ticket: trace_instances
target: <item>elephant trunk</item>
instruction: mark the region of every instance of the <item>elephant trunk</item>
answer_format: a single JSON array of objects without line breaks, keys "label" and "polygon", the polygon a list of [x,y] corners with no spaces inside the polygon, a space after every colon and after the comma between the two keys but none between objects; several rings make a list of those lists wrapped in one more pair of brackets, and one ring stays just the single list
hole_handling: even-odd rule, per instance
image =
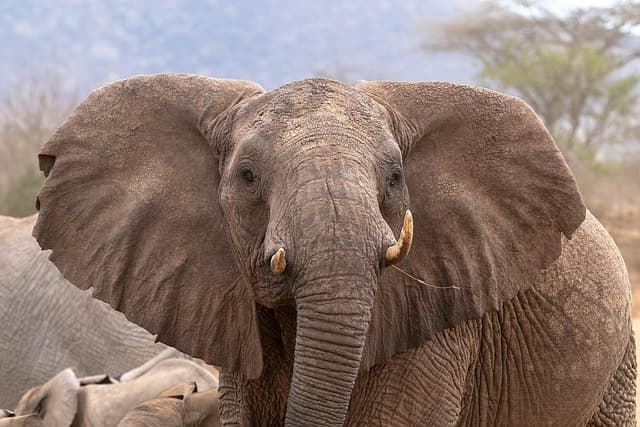
[{"label": "elephant trunk", "polygon": [[[279,209],[290,214],[290,221],[281,221],[289,225],[286,258],[286,272],[293,277],[292,292],[297,312],[296,335],[293,370],[285,420],[287,426],[329,425],[340,426],[344,424],[363,355],[380,269],[384,263],[385,251],[395,240],[390,229],[380,214],[375,186],[367,186],[369,170],[356,158],[336,160],[336,145],[327,153],[318,148],[313,161],[295,171],[297,179],[290,193],[280,201],[285,207],[296,206],[293,210]],[[280,272],[281,261],[277,255],[271,268],[274,273]],[[276,245],[269,251],[269,257],[278,250]]]},{"label": "elephant trunk", "polygon": [[352,392],[359,369],[370,320],[373,296],[335,297],[336,289],[341,289],[346,294],[345,289],[371,289],[374,278],[365,279],[362,275],[337,275],[332,279],[322,279],[318,282],[304,284],[305,289],[320,291],[297,299],[297,331],[293,372],[286,417],[286,426],[328,425],[339,426],[344,424]]},{"label": "elephant trunk", "polygon": [[[358,374],[370,321],[379,268],[382,257],[380,227],[370,212],[375,212],[368,203],[350,198],[349,186],[335,184],[328,180],[327,191],[333,197],[327,197],[325,209],[317,191],[309,207],[314,204],[317,209],[309,209],[300,220],[304,224],[302,236],[305,246],[295,245],[300,255],[294,262],[299,262],[293,292],[297,310],[297,325],[293,371],[285,424],[289,426],[327,425],[339,426],[344,424],[353,388]],[[333,217],[325,215],[320,212],[331,212]]]}]

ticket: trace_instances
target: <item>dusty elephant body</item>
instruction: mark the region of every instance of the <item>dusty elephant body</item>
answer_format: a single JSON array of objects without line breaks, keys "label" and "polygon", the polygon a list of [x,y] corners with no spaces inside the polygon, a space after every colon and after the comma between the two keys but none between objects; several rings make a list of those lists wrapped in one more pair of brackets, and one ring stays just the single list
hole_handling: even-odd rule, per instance
[{"label": "dusty elephant body", "polygon": [[154,336],[128,321],[119,313],[92,297],[90,292],[82,292],[68,282],[48,259],[49,254],[41,251],[36,241],[31,235],[37,216],[20,219],[0,216],[0,326],[0,407],[13,407],[26,390],[44,382],[65,368],[72,367],[78,375],[84,376],[106,372],[115,376],[136,367],[167,347],[155,342]]},{"label": "dusty elephant body", "polygon": [[[635,346],[630,323],[630,286],[622,258],[611,237],[591,214],[587,213],[586,219],[570,241],[564,239],[562,256],[541,275],[529,289],[503,304],[500,309],[441,332],[422,346],[393,356],[390,361],[378,365],[357,377],[345,425],[414,426],[541,426],[545,425],[582,426],[635,426],[635,387],[636,375]],[[283,384],[290,375],[291,366],[281,366],[282,356],[268,360],[263,378],[245,383],[235,375],[222,372],[221,392],[228,400],[222,411],[223,418],[235,424],[234,412],[239,410],[249,419],[265,420],[284,416],[282,406],[272,405],[265,408],[263,403],[274,397],[266,384]],[[396,283],[403,280],[401,273],[390,271],[381,278]],[[284,327],[279,332],[294,342],[295,327]],[[295,318],[283,310],[276,315],[281,319],[289,317],[294,326]],[[286,389],[281,389],[281,402],[286,402]],[[452,293],[458,290],[445,288],[438,292]],[[245,404],[238,409],[237,400]]]},{"label": "dusty elephant body", "polygon": [[70,280],[82,289],[94,283],[99,297],[178,348],[221,367],[220,412],[224,425],[572,425],[599,424],[634,425],[635,349],[631,336],[628,281],[624,264],[609,236],[586,210],[573,177],[551,137],[530,108],[520,100],[488,90],[445,83],[362,82],[353,89],[331,80],[311,79],[286,85],[267,93],[253,83],[185,75],[158,75],[133,78],[101,88],[84,101],[43,148],[39,159],[47,180],[39,196],[41,213],[34,233],[43,247],[53,249],[52,259]]}]

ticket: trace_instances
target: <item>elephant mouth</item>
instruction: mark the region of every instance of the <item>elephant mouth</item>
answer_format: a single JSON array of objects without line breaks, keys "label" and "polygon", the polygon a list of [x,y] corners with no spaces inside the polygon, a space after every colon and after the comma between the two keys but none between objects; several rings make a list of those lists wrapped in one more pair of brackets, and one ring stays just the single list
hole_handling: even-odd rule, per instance
[{"label": "elephant mouth", "polygon": [[250,286],[253,293],[254,300],[258,303],[269,308],[276,308],[289,305],[293,305],[295,301],[292,290],[293,288],[293,281],[291,278],[283,276],[279,276],[277,277],[266,277],[256,279]]},{"label": "elephant mouth", "polygon": [[[287,250],[280,246],[268,259],[267,268],[260,268],[260,274],[255,274],[250,285],[256,302],[269,308],[276,308],[295,304],[294,289],[295,281],[291,266],[287,271]],[[413,238],[413,218],[411,212],[407,210],[404,216],[403,225],[398,240],[386,249],[384,262],[385,266],[391,266],[396,264],[406,257],[410,250]]]}]

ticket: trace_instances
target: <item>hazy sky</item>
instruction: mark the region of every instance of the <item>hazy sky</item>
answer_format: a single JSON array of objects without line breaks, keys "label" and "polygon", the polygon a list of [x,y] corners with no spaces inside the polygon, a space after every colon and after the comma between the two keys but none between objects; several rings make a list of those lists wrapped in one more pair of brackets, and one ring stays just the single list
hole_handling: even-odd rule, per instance
[{"label": "hazy sky", "polygon": [[[429,22],[449,18],[477,5],[479,1],[459,0],[353,0],[319,2],[310,0],[289,1],[279,0],[247,0],[236,2],[221,0],[155,0],[151,2],[96,0],[24,0],[13,2],[0,2],[0,96],[25,78],[33,74],[54,72],[61,76],[65,84],[83,93],[104,83],[132,75],[162,72],[187,72],[257,81],[268,89],[286,82],[315,75],[327,75],[345,79],[446,80],[471,83],[477,69],[469,58],[458,54],[424,52],[421,46]],[[609,6],[617,2],[609,0],[557,0],[546,2],[550,8],[561,11],[582,6]]]}]

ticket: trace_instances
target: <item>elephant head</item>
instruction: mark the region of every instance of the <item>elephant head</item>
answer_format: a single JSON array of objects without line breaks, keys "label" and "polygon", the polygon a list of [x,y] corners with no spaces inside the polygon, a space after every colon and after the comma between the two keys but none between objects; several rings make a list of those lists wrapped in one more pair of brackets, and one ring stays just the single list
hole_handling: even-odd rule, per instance
[{"label": "elephant head", "polygon": [[40,386],[35,387],[26,392],[19,402],[15,410],[17,416],[37,415],[41,419],[44,426],[51,427],[65,427],[70,426],[75,416],[78,401],[77,396],[80,387],[80,383],[71,369],[65,369],[46,383]]},{"label": "elephant head", "polygon": [[[574,180],[554,142],[532,111],[520,100],[488,90],[444,83],[363,82],[352,88],[327,79],[310,79],[286,85],[266,93],[254,83],[187,75],[153,75],[119,81],[93,92],[43,147],[39,161],[47,178],[38,200],[40,214],[34,234],[69,280],[81,288],[96,286],[96,295],[171,345],[249,380],[260,376],[264,364],[258,311],[294,305],[297,313],[294,360],[286,417],[287,425],[343,424],[357,374],[403,350],[419,346],[439,331],[498,308],[499,304],[532,284],[537,274],[559,256],[561,235],[571,236],[586,214]],[[432,286],[424,286],[387,267],[401,263],[398,268]]]}]

